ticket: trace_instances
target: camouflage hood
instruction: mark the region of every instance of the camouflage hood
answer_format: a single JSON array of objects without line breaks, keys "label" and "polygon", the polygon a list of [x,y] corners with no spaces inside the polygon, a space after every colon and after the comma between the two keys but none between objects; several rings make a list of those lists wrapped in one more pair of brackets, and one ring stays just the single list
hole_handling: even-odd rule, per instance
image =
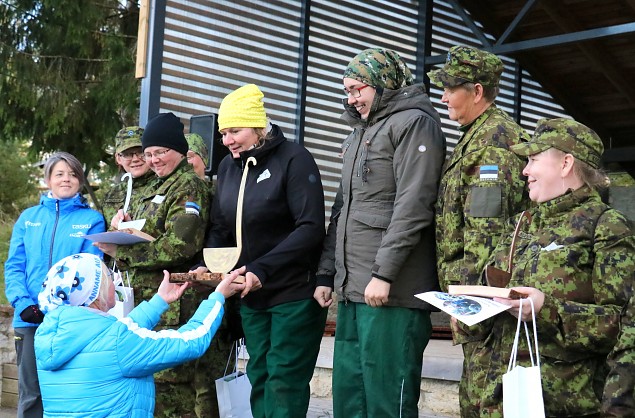
[{"label": "camouflage hood", "polygon": [[375,88],[389,89],[393,90],[412,85],[414,81],[412,74],[404,60],[394,51],[381,48],[370,48],[361,52],[350,61],[343,75],[343,78],[352,78]]}]

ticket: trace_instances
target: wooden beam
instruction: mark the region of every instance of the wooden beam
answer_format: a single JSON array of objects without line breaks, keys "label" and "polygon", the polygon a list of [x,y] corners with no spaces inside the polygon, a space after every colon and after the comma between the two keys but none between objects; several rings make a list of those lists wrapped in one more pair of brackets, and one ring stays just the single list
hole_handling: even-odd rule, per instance
[{"label": "wooden beam", "polygon": [[145,78],[146,74],[147,51],[148,39],[149,17],[149,0],[140,0],[139,26],[138,30],[137,47],[135,77],[138,78]]}]

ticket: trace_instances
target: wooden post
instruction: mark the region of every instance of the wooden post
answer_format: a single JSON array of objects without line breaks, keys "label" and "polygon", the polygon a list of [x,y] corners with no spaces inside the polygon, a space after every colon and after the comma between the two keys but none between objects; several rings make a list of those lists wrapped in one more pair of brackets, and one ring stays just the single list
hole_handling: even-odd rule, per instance
[{"label": "wooden post", "polygon": [[140,6],[139,21],[137,45],[136,67],[135,78],[145,78],[146,74],[147,51],[148,39],[149,15],[149,0],[140,0]]}]

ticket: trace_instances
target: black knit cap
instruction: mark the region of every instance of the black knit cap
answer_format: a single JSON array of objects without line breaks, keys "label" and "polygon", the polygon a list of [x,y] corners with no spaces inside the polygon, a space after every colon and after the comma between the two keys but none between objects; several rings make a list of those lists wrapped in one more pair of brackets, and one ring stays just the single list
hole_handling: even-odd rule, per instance
[{"label": "black knit cap", "polygon": [[143,150],[152,146],[160,146],[172,149],[186,156],[189,148],[184,135],[184,127],[179,118],[175,116],[172,112],[168,113],[161,113],[155,116],[147,122],[145,129],[142,136],[142,146]]}]

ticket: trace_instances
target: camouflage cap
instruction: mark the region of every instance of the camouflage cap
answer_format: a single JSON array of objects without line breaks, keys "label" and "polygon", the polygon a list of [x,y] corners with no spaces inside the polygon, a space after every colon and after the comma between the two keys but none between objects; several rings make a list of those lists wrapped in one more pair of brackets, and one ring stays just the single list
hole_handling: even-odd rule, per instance
[{"label": "camouflage cap", "polygon": [[497,87],[504,67],[502,61],[494,54],[474,48],[465,46],[453,46],[448,52],[445,64],[442,68],[428,72],[427,74],[433,84],[439,87],[446,88],[454,87],[469,82],[474,83],[478,83],[484,86]]},{"label": "camouflage cap", "polygon": [[115,152],[120,153],[128,149],[135,147],[142,147],[141,139],[144,129],[138,126],[130,126],[122,129],[118,132],[115,138]]},{"label": "camouflage cap", "polygon": [[198,134],[194,133],[189,133],[184,135],[185,136],[189,149],[199,155],[203,161],[206,167],[208,166],[209,160],[209,155],[208,148],[205,143],[204,139]]},{"label": "camouflage cap", "polygon": [[604,147],[601,139],[593,130],[582,124],[574,120],[565,118],[545,119],[543,118],[538,121],[533,137],[529,142],[511,146],[511,150],[518,155],[525,156],[531,156],[553,147],[571,155],[595,168],[599,167]]},{"label": "camouflage cap", "polygon": [[370,48],[361,52],[350,61],[343,75],[343,78],[351,78],[362,82],[375,88],[379,87],[394,90],[410,85],[414,84],[414,79],[405,61],[394,51],[381,48]]}]

